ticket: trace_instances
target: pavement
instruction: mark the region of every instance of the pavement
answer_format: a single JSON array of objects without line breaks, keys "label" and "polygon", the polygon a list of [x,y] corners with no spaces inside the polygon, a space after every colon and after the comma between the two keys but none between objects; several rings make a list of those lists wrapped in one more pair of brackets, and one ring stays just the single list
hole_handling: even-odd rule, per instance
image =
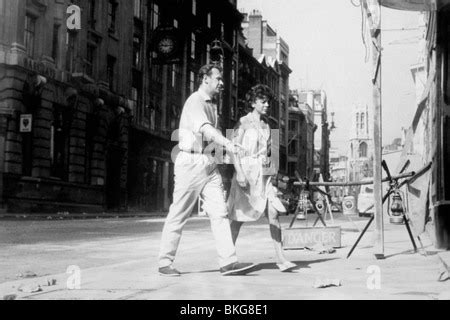
[{"label": "pavement", "polygon": [[[340,225],[342,246],[333,253],[322,254],[315,250],[285,250],[286,257],[298,265],[297,269],[288,273],[281,273],[276,266],[274,250],[266,220],[245,224],[237,242],[239,260],[257,264],[253,272],[245,276],[222,276],[219,271],[214,243],[208,219],[203,217],[192,217],[185,227],[174,266],[182,272],[182,277],[172,278],[162,277],[157,274],[157,256],[164,219],[159,217],[147,217],[70,220],[66,219],[36,220],[5,218],[0,220],[0,298],[19,300],[302,300],[380,300],[450,300],[450,285],[441,256],[447,256],[448,252],[437,250],[425,235],[421,237],[423,247],[416,254],[404,226],[385,224],[385,259],[377,260],[374,255],[373,244],[373,225],[367,232],[349,260],[346,256],[368,219],[355,217],[351,220],[339,214],[335,216],[334,225]],[[282,227],[287,228],[292,216],[282,216]],[[316,288],[319,283],[332,285],[324,288]],[[302,226],[305,222],[297,221],[293,227]]]}]

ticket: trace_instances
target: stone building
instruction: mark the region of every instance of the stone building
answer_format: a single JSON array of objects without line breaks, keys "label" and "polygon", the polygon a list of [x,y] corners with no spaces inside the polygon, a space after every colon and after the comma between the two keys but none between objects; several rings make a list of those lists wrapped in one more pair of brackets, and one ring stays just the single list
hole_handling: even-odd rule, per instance
[{"label": "stone building", "polygon": [[[212,2],[204,0],[141,0],[128,1],[110,0],[20,0],[16,1],[0,0],[0,142],[5,142],[0,149],[0,196],[3,209],[12,212],[52,211],[91,212],[136,210],[157,211],[168,209],[173,183],[172,147],[177,143],[171,133],[177,126],[183,102],[197,87],[196,74],[201,65],[210,61],[213,40],[219,40],[226,87],[221,101],[220,115],[224,131],[231,124],[237,105],[237,76],[238,54],[237,35],[243,17],[236,8],[236,1],[226,0]],[[173,34],[173,44],[156,46],[159,36]],[[68,29],[67,19],[80,28]],[[167,49],[174,51],[170,58]]]},{"label": "stone building", "polygon": [[359,181],[364,178],[373,176],[373,151],[372,126],[370,125],[369,110],[368,105],[355,105],[352,114],[352,119],[351,134],[349,142],[348,171],[348,181],[352,182]]},{"label": "stone building", "polygon": [[[210,62],[213,42],[218,39],[222,51],[225,88],[219,108],[219,115],[223,132],[228,128],[232,128],[236,119],[238,103],[237,95],[238,85],[238,51],[237,38],[242,16],[236,8],[236,1],[224,0],[212,2],[204,0],[170,1],[139,1],[141,10],[136,11],[133,18],[133,49],[136,62],[133,68],[132,108],[133,120],[130,130],[130,160],[128,169],[129,177],[128,189],[130,210],[139,211],[167,211],[171,202],[173,183],[173,164],[171,156],[172,150],[176,144],[177,136],[173,133],[178,127],[179,119],[184,102],[198,87],[197,72],[202,65]],[[172,28],[177,34],[178,52],[172,61],[161,61],[155,51],[154,34],[158,32],[158,27]],[[231,167],[225,165],[221,167],[225,185],[229,184]]]},{"label": "stone building", "polygon": [[302,178],[311,178],[313,173],[314,163],[314,133],[317,127],[314,122],[314,114],[312,108],[307,104],[299,101],[299,94],[297,90],[292,90],[290,94],[289,114],[288,137],[288,174],[290,178],[295,178],[295,170],[299,173]]},{"label": "stone building", "polygon": [[[126,1],[64,1],[24,0],[14,1],[0,0],[0,55],[0,102],[9,110],[3,135],[5,143],[3,152],[4,162],[2,202],[5,210],[12,212],[55,211],[102,211],[108,208],[125,209],[127,202],[126,186],[127,182],[128,134],[130,109],[131,55],[128,50],[132,36],[129,12],[133,12],[133,3]],[[69,16],[66,11],[72,3],[81,8],[81,29],[68,30],[66,21]]]}]

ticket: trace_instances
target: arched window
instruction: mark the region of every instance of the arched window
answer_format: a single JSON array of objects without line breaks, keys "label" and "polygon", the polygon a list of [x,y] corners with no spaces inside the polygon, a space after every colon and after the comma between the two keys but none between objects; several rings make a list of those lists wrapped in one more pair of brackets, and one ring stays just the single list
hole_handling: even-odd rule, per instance
[{"label": "arched window", "polygon": [[361,122],[360,127],[363,131],[365,124],[365,117],[364,113],[361,113]]},{"label": "arched window", "polygon": [[359,147],[359,156],[360,158],[364,158],[367,157],[367,143],[363,142],[362,142]]}]

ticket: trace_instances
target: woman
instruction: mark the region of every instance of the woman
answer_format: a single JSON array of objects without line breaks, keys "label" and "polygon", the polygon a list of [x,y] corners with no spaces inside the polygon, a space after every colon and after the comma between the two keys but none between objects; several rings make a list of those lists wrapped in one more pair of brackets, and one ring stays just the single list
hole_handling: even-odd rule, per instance
[{"label": "woman", "polygon": [[270,88],[265,85],[258,84],[249,91],[246,97],[253,110],[248,114],[240,119],[235,131],[234,142],[241,144],[249,152],[243,156],[235,155],[234,164],[236,171],[232,181],[229,197],[227,201],[231,223],[232,238],[235,244],[242,224],[247,221],[256,221],[265,213],[269,223],[271,236],[275,247],[278,268],[283,272],[289,271],[295,268],[295,264],[287,260],[284,256],[281,241],[281,228],[279,220],[279,212],[287,212],[277,197],[275,188],[271,182],[272,175],[277,174],[274,164],[270,162],[271,150],[271,133],[269,125],[263,119],[266,115],[269,107],[268,103],[272,96]]}]

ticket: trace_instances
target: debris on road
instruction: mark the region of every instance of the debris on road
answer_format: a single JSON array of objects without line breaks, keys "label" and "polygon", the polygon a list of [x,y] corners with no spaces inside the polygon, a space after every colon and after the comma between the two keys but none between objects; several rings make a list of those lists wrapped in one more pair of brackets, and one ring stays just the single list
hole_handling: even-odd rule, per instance
[{"label": "debris on road", "polygon": [[26,285],[24,286],[20,286],[18,289],[18,291],[26,293],[34,293],[38,292],[43,291],[40,285]]},{"label": "debris on road", "polygon": [[314,251],[318,253],[319,254],[331,254],[336,253],[336,250],[332,247],[327,247],[322,244],[318,244],[312,247],[306,247],[304,248],[310,251]]},{"label": "debris on road", "polygon": [[342,281],[339,279],[316,279],[314,286],[314,288],[323,288],[334,287],[338,287],[342,286]]},{"label": "debris on road", "polygon": [[32,278],[38,277],[37,276],[37,274],[33,272],[29,271],[25,271],[27,272],[17,274],[16,277],[21,279]]}]

